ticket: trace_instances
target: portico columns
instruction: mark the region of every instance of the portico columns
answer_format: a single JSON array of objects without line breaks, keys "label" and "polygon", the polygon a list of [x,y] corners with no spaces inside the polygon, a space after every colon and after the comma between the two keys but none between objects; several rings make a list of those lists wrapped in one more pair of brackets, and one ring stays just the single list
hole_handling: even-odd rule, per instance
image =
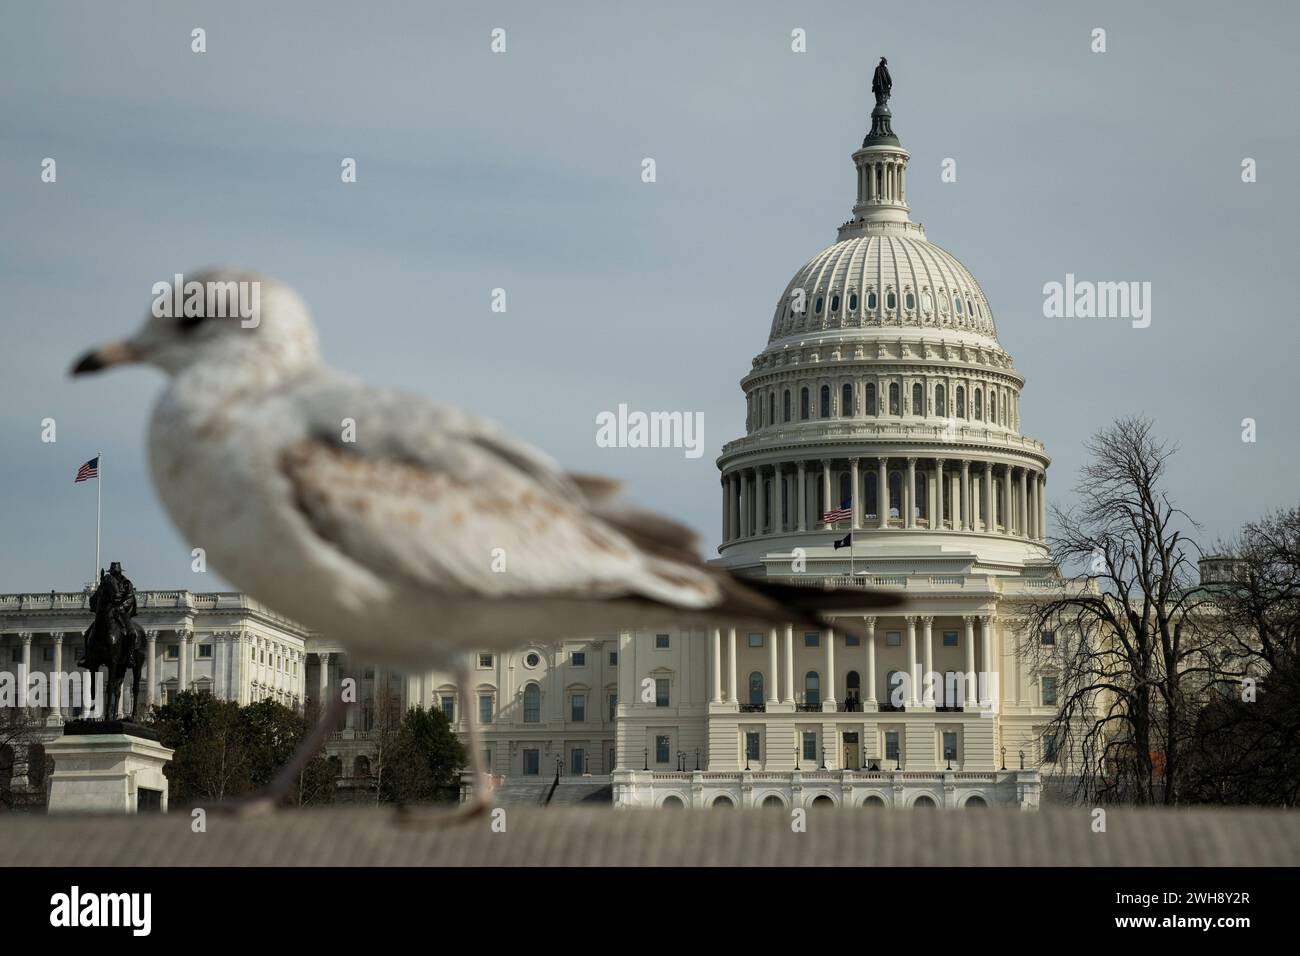
[{"label": "portico columns", "polygon": [[973,530],[973,524],[971,516],[970,486],[970,461],[964,459],[961,463],[960,506],[960,529],[968,531]]},{"label": "portico columns", "polygon": [[1012,535],[1013,522],[1012,477],[1012,469],[1010,465],[1004,465],[1003,501],[1003,518],[1004,534]]},{"label": "portico columns", "polygon": [[766,533],[771,523],[771,500],[766,490],[764,473],[762,468],[755,468],[755,477],[756,499],[759,505],[758,509],[756,533],[761,534]]},{"label": "portico columns", "polygon": [[786,501],[786,478],[783,465],[777,463],[774,467],[774,491],[777,497],[772,522],[774,531],[784,532],[787,526],[788,516],[788,509]]},{"label": "portico columns", "polygon": [[733,471],[729,478],[729,488],[730,534],[732,541],[742,536],[740,521],[740,475],[739,471]]},{"label": "portico columns", "polygon": [[711,665],[711,673],[712,703],[721,703],[721,633],[720,628],[712,628],[710,661]]},{"label": "portico columns", "polygon": [[935,489],[936,487],[935,502],[931,527],[942,529],[945,521],[944,506],[944,459],[935,459],[936,475]]},{"label": "portico columns", "polygon": [[178,632],[179,642],[178,683],[178,692],[183,692],[188,689],[189,669],[189,644],[190,630],[182,629]]},{"label": "portico columns", "polygon": [[736,639],[736,630],[733,626],[729,629],[728,640],[728,700],[734,704],[738,703],[737,688],[737,662]]},{"label": "portico columns", "polygon": [[870,709],[875,710],[878,706],[877,695],[875,645],[875,627],[876,621],[875,617],[869,617],[865,618],[867,628],[867,638],[866,643],[867,661],[866,668],[867,690],[866,702]]},{"label": "portico columns", "polygon": [[319,684],[319,700],[322,720],[327,710],[327,701],[329,693],[329,667],[330,653],[318,653],[318,658],[320,663]]},{"label": "portico columns", "polygon": [[860,458],[854,457],[849,459],[851,488],[851,505],[852,513],[851,526],[853,531],[857,531],[861,526],[862,509],[861,504],[861,495],[859,469]]},{"label": "portico columns", "polygon": [[1029,493],[1029,537],[1035,540],[1039,537],[1038,514],[1037,502],[1038,498],[1037,491],[1037,481],[1035,475],[1030,474],[1028,483]]},{"label": "portico columns", "polygon": [[888,527],[889,511],[889,496],[887,466],[887,458],[881,456],[878,460],[877,504],[878,518],[878,527],[884,529]]},{"label": "portico columns", "polygon": [[157,654],[156,650],[157,630],[146,631],[148,664],[147,668],[147,685],[146,700],[147,704],[150,708],[155,705],[158,683]]},{"label": "portico columns", "polygon": [[932,708],[935,704],[935,691],[931,676],[933,672],[932,616],[923,616],[921,619],[923,627],[923,644],[924,666],[922,677],[923,696],[921,701],[927,706]]},{"label": "portico columns", "polygon": [[827,691],[824,699],[823,710],[834,712],[836,708],[836,679],[834,645],[835,639],[835,633],[834,628],[823,628],[823,638],[826,643]]},{"label": "portico columns", "polygon": [[962,703],[964,708],[971,706],[977,702],[978,686],[975,661],[974,628],[974,617],[968,615],[963,618],[965,626],[965,678],[963,682],[965,686]]},{"label": "portico columns", "polygon": [[784,702],[793,704],[795,699],[794,682],[793,652],[794,648],[793,633],[793,625],[787,623],[785,631],[785,679],[786,695]]},{"label": "portico columns", "polygon": [[751,533],[750,504],[750,497],[748,477],[746,471],[741,471],[739,476],[740,486],[740,498],[739,502],[740,518],[740,534],[742,538],[749,537]]},{"label": "portico columns", "polygon": [[797,467],[800,474],[800,496],[794,510],[798,516],[796,531],[807,531],[807,507],[809,507],[809,494],[807,494],[807,476],[809,476],[809,467],[806,462],[800,462]]},{"label": "portico columns", "polygon": [[720,482],[722,490],[722,500],[723,504],[722,517],[722,539],[725,543],[731,540],[731,512],[729,496],[730,486],[729,478],[724,476]]},{"label": "portico columns", "polygon": [[904,526],[910,529],[915,528],[916,496],[916,458],[910,456],[907,460],[907,487],[904,496],[906,511]]},{"label": "portico columns", "polygon": [[994,505],[993,484],[993,462],[984,462],[984,469],[983,486],[984,516],[983,529],[985,533],[993,533],[996,529],[996,514]]},{"label": "portico columns", "polygon": [[62,699],[61,695],[63,666],[62,661],[63,639],[65,635],[61,632],[55,632],[51,634],[54,646],[54,665],[51,686],[51,722],[56,722],[62,719]]},{"label": "portico columns", "polygon": [[[830,468],[831,464],[829,460],[824,459],[821,461],[823,490],[822,501],[823,518],[825,513],[837,506],[832,503],[831,473]],[[832,530],[832,524],[828,521],[823,521],[823,526],[824,530]]]},{"label": "portico columns", "polygon": [[777,644],[779,639],[777,628],[771,628],[768,636],[769,652],[769,678],[767,692],[767,703],[769,707],[778,703],[779,699],[779,672]]},{"label": "portico columns", "polygon": [[[24,711],[30,710],[29,695],[31,687],[31,650],[33,635],[29,632],[21,632],[20,637],[22,646],[21,655],[21,668],[22,672],[19,697]],[[116,715],[107,715],[111,717]]]},{"label": "portico columns", "polygon": [[918,684],[916,646],[916,616],[906,616],[907,632],[907,650],[908,686],[906,698],[906,706],[914,709],[917,705],[916,689]]},{"label": "portico columns", "polygon": [[991,620],[990,615],[981,615],[981,647],[982,661],[981,668],[984,679],[980,693],[980,705],[986,707],[991,704],[990,690],[992,669],[992,658],[991,641],[992,637]]},{"label": "portico columns", "polygon": [[1039,532],[1039,540],[1046,540],[1046,515],[1045,492],[1045,475],[1040,473],[1037,480],[1038,492]]}]

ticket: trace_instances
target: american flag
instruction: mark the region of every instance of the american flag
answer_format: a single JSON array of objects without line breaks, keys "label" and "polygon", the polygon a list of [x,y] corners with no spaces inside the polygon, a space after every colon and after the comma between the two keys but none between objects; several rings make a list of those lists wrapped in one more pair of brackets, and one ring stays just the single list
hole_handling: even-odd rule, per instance
[{"label": "american flag", "polygon": [[852,508],[846,505],[838,509],[831,510],[824,513],[823,518],[823,522],[833,522],[850,519],[852,516]]},{"label": "american flag", "polygon": [[74,483],[79,483],[98,476],[99,457],[97,456],[81,466],[77,473]]}]

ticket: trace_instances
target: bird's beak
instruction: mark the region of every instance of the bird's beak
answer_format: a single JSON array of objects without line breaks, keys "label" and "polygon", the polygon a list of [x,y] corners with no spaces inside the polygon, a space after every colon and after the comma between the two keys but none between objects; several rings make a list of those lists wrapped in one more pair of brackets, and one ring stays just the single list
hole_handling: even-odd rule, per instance
[{"label": "bird's beak", "polygon": [[85,354],[73,367],[70,374],[74,376],[98,371],[118,365],[133,363],[140,360],[139,351],[127,341],[108,344]]}]

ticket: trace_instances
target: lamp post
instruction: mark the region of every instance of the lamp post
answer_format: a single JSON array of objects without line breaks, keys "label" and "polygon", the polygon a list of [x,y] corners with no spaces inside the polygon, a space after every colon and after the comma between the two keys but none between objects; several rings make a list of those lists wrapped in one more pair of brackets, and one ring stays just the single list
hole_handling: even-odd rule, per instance
[{"label": "lamp post", "polygon": [[795,770],[797,771],[801,770],[800,762],[801,756],[800,748],[798,742],[796,742],[795,752],[796,760],[796,765]]},{"label": "lamp post", "polygon": [[1006,752],[1007,748],[1004,744],[1001,748],[1001,770],[1005,771],[1007,769],[1005,764]]},{"label": "lamp post", "polygon": [[695,758],[696,756],[695,765],[695,770],[698,771],[700,770],[699,760],[700,752],[698,746],[695,751]]},{"label": "lamp post", "polygon": [[1023,750],[1020,750],[1019,753],[1020,766],[1020,770],[1024,770],[1024,762],[1025,754]]},{"label": "lamp post", "polygon": [[644,750],[645,758],[645,762],[642,770],[648,771],[648,746]]}]

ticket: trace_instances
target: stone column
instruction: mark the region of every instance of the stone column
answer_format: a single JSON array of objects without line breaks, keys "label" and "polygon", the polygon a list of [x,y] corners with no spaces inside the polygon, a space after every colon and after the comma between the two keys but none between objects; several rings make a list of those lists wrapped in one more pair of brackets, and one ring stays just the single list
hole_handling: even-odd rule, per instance
[{"label": "stone column", "polygon": [[788,513],[785,470],[783,464],[775,464],[774,469],[774,492],[777,497],[773,518],[773,526],[775,531],[786,532],[788,519]]},{"label": "stone column", "polygon": [[739,474],[740,488],[739,508],[740,512],[740,534],[742,538],[752,535],[750,515],[750,496],[748,472],[743,470]]},{"label": "stone column", "polygon": [[179,641],[178,680],[178,693],[188,689],[189,672],[189,639],[192,632],[187,629],[179,629],[178,634]]},{"label": "stone column", "polygon": [[52,722],[58,722],[62,720],[62,684],[63,666],[62,657],[64,632],[52,632],[51,636],[54,648],[53,672],[50,691],[52,707],[50,717]]},{"label": "stone column", "polygon": [[826,646],[827,685],[824,697],[823,710],[836,711],[836,678],[834,645],[835,633],[832,628],[824,628],[822,633]]},{"label": "stone column", "polygon": [[[832,500],[831,462],[826,459],[821,459],[823,495],[823,513],[836,507],[838,503]],[[832,530],[832,524],[828,521],[823,521],[823,530]]]},{"label": "stone column", "polygon": [[963,618],[965,629],[965,671],[966,677],[964,681],[963,708],[969,708],[977,702],[978,688],[975,659],[974,628],[974,617],[966,614]]},{"label": "stone column", "polygon": [[875,617],[867,617],[865,620],[867,627],[866,652],[866,704],[870,705],[869,709],[875,710],[878,705],[876,694],[876,666],[875,643],[875,627],[876,621]]},{"label": "stone column", "polygon": [[780,680],[778,658],[778,631],[773,627],[769,632],[768,638],[769,650],[769,669],[767,693],[767,704],[771,707],[779,702]]},{"label": "stone column", "polygon": [[793,625],[787,623],[785,631],[785,675],[786,695],[785,702],[793,704],[795,700],[793,654],[794,649],[793,630]]},{"label": "stone column", "polygon": [[1021,468],[1017,470],[1019,475],[1018,492],[1019,496],[1018,509],[1018,534],[1022,537],[1029,538],[1027,483],[1027,469]]},{"label": "stone column", "polygon": [[981,706],[986,707],[990,706],[991,700],[989,693],[991,683],[992,665],[992,655],[991,642],[992,638],[991,619],[990,615],[981,615],[981,652],[982,662],[981,666],[984,677],[983,686],[980,692],[980,700]]},{"label": "stone column", "polygon": [[908,688],[906,699],[906,706],[910,709],[917,707],[917,687],[919,682],[917,678],[916,616],[906,616],[907,632],[907,660]]},{"label": "stone column", "polygon": [[728,700],[734,703],[738,703],[737,688],[737,663],[736,630],[733,626],[729,629],[728,642],[728,667],[729,671],[728,682]]},{"label": "stone column", "polygon": [[721,630],[715,627],[712,631],[711,638],[711,649],[709,660],[711,669],[710,673],[712,694],[711,699],[712,703],[721,703]]},{"label": "stone column", "polygon": [[730,525],[731,513],[729,498],[729,479],[723,476],[720,482],[722,489],[722,501],[723,505],[722,514],[722,541],[725,543],[730,541],[731,535]]},{"label": "stone column", "polygon": [[855,457],[849,459],[850,468],[852,517],[851,526],[853,531],[859,530],[862,524],[861,491],[860,487],[859,458]]},{"label": "stone column", "polygon": [[984,464],[983,492],[985,517],[983,529],[985,533],[992,533],[996,531],[996,514],[994,505],[993,486],[993,463],[986,460]]},{"label": "stone column", "polygon": [[970,461],[965,459],[961,462],[960,511],[960,526],[962,530],[968,531],[973,530],[973,523],[971,515],[970,480]]},{"label": "stone column", "polygon": [[1034,474],[1030,473],[1028,480],[1028,504],[1029,538],[1036,540],[1039,536],[1038,526],[1037,491],[1037,480]]},{"label": "stone column", "polygon": [[1038,496],[1039,518],[1039,536],[1040,540],[1046,540],[1047,516],[1047,512],[1045,498],[1045,475],[1041,474],[1038,477]]},{"label": "stone column", "polygon": [[889,496],[887,467],[888,459],[881,456],[878,460],[878,480],[877,489],[878,527],[883,529],[888,527],[889,509]]},{"label": "stone column", "polygon": [[20,637],[22,646],[21,657],[21,668],[22,674],[19,683],[19,701],[24,712],[32,710],[29,698],[29,693],[31,686],[31,650],[33,635],[29,632],[20,632]]},{"label": "stone column", "polygon": [[932,528],[943,528],[945,520],[944,497],[945,490],[944,483],[944,460],[938,457],[935,461],[936,475],[936,492],[935,507],[933,513]]},{"label": "stone column", "polygon": [[917,459],[910,456],[907,460],[907,485],[904,499],[906,504],[905,527],[910,529],[915,528],[916,496],[916,465]]},{"label": "stone column", "polygon": [[729,477],[730,540],[735,540],[741,537],[740,512],[740,477],[738,471],[733,471]]},{"label": "stone column", "polygon": [[797,520],[796,531],[807,531],[807,510],[809,499],[807,492],[807,477],[809,477],[809,464],[799,461],[796,465],[798,472],[798,481],[800,496],[794,508]]},{"label": "stone column", "polygon": [[1004,533],[1011,536],[1013,527],[1012,472],[1011,465],[1005,465],[1003,476],[1003,523]]},{"label": "stone column", "polygon": [[329,695],[329,669],[330,653],[317,653],[320,666],[318,692],[318,700],[321,716],[323,720],[327,708]]},{"label": "stone column", "polygon": [[922,686],[924,694],[923,703],[927,706],[934,707],[936,702],[936,691],[930,682],[933,669],[932,616],[922,616],[924,668],[922,678],[923,682]]},{"label": "stone column", "polygon": [[157,691],[159,683],[158,677],[157,654],[156,645],[158,630],[150,630],[146,632],[148,665],[147,672],[146,702],[148,707],[154,707],[157,702]]}]

